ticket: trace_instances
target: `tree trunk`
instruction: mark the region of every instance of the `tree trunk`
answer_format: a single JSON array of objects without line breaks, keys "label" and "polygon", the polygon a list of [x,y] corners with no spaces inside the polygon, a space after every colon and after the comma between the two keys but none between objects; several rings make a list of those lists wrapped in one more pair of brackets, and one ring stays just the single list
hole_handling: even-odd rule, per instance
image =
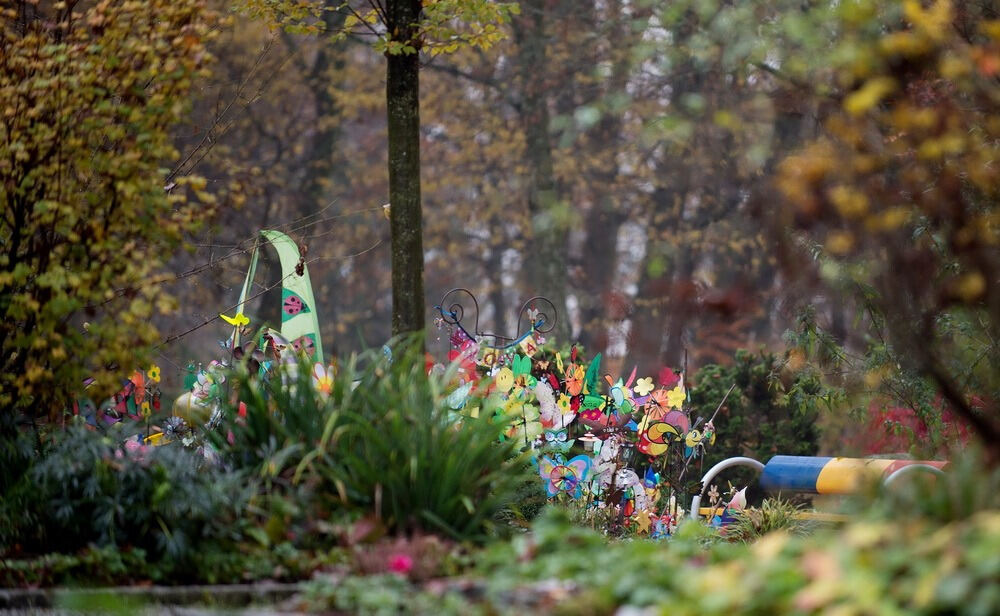
[{"label": "tree trunk", "polygon": [[[417,53],[387,54],[387,72],[386,91],[388,126],[388,160],[391,239],[392,291],[393,302],[392,329],[394,335],[423,330],[425,321],[423,279],[422,219],[421,204],[419,144],[419,57]],[[421,4],[420,0],[389,0],[386,4],[386,26],[394,39],[419,49],[413,24],[417,23]]]},{"label": "tree trunk", "polygon": [[[633,298],[628,298],[625,292],[615,281],[620,257],[617,249],[619,229],[627,219],[622,201],[625,191],[619,184],[619,153],[623,145],[623,115],[615,112],[604,112],[599,122],[591,131],[591,138],[601,153],[601,162],[590,174],[592,178],[590,185],[595,204],[585,223],[587,238],[581,259],[586,277],[587,286],[579,296],[582,327],[580,341],[590,354],[605,350],[609,339],[609,325],[629,318]],[[603,97],[625,91],[631,76],[632,56],[629,52],[639,42],[639,35],[632,30],[632,20],[641,16],[624,17],[622,3],[615,0],[608,2],[604,14],[608,16],[617,16],[611,28],[603,25],[593,6],[588,2],[589,11],[579,10],[586,18],[585,25],[590,31],[599,32],[606,29],[610,48],[615,49],[610,77],[601,85]],[[588,58],[591,66],[596,66],[606,55],[596,43]]]},{"label": "tree trunk", "polygon": [[566,300],[566,277],[567,273],[565,251],[568,228],[566,215],[560,211],[553,168],[553,160],[549,132],[549,116],[545,77],[546,58],[545,3],[541,0],[525,0],[522,4],[522,16],[514,22],[515,39],[518,45],[518,54],[522,91],[521,117],[526,143],[526,155],[530,176],[528,183],[528,202],[533,250],[525,259],[530,295],[544,295],[552,301],[558,312],[556,329],[552,332],[558,343],[569,342],[570,331]]}]

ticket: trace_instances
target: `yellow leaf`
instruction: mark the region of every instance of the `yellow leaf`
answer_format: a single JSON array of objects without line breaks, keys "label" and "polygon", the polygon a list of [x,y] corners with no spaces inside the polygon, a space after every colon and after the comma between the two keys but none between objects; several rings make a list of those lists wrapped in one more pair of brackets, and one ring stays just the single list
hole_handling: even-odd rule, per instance
[{"label": "yellow leaf", "polygon": [[827,250],[832,254],[839,256],[845,255],[853,249],[854,243],[854,238],[851,233],[844,231],[836,231],[829,234],[826,243]]},{"label": "yellow leaf", "polygon": [[981,297],[985,290],[986,286],[984,277],[978,272],[971,272],[960,277],[955,284],[955,291],[959,298],[966,302],[972,302]]},{"label": "yellow leaf", "polygon": [[848,96],[844,103],[844,109],[849,113],[853,115],[861,115],[876,105],[886,96],[895,90],[896,84],[894,80],[888,77],[882,77],[871,78],[860,89]]}]

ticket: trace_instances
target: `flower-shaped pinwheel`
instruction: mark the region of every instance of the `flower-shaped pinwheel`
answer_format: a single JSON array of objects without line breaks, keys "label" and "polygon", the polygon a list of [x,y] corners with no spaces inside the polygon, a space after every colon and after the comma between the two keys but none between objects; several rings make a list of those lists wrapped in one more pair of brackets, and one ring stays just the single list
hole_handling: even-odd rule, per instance
[{"label": "flower-shaped pinwheel", "polygon": [[155,365],[151,366],[147,372],[147,375],[150,380],[155,383],[159,383],[161,379],[161,374],[159,366]]},{"label": "flower-shaped pinwheel", "polygon": [[575,396],[581,393],[584,383],[586,372],[582,365],[570,364],[567,373],[566,385],[567,393],[571,396]]},{"label": "flower-shaped pinwheel", "polygon": [[312,376],[314,386],[324,397],[329,396],[332,392],[333,386],[334,370],[332,366],[328,367],[318,361],[314,366]]},{"label": "flower-shaped pinwheel", "polygon": [[715,484],[712,484],[708,492],[709,503],[713,505],[719,502],[720,496],[717,488]]},{"label": "flower-shaped pinwheel", "polygon": [[650,394],[655,388],[653,381],[651,377],[646,377],[638,379],[638,380],[633,388],[633,392],[640,397],[644,397]]},{"label": "flower-shaped pinwheel", "polygon": [[567,493],[573,498],[579,498],[582,494],[583,486],[591,467],[591,459],[584,455],[578,455],[564,464],[557,464],[552,458],[545,456],[540,459],[538,467],[540,476],[546,481],[546,494],[551,497],[561,492]]},{"label": "flower-shaped pinwheel", "polygon": [[679,385],[667,392],[667,406],[670,408],[681,409],[686,398],[686,393],[684,387]]},{"label": "flower-shaped pinwheel", "polygon": [[649,404],[664,410],[669,409],[668,390],[660,388],[651,393]]},{"label": "flower-shaped pinwheel", "polygon": [[556,403],[560,410],[563,414],[567,414],[573,412],[572,403],[571,397],[565,394],[560,394],[557,399]]}]

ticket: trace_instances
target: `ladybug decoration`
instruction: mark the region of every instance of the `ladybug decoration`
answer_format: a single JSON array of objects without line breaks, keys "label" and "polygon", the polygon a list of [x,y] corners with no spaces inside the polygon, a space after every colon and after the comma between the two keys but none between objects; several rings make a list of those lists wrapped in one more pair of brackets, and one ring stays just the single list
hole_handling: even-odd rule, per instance
[{"label": "ladybug decoration", "polygon": [[282,316],[283,320],[287,320],[303,312],[309,312],[308,306],[302,301],[301,297],[293,292],[286,290],[283,297]]},{"label": "ladybug decoration", "polygon": [[292,347],[296,353],[301,352],[305,352],[306,355],[312,357],[315,353],[315,341],[312,335],[306,335],[295,339],[291,342]]}]

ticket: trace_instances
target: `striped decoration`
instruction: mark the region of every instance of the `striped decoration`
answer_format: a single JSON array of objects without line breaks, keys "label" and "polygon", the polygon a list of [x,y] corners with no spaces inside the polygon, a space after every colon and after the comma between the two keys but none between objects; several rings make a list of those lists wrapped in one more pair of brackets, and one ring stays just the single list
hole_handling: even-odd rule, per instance
[{"label": "striped decoration", "polygon": [[822,494],[847,494],[855,491],[867,480],[882,480],[897,470],[908,465],[919,464],[931,466],[943,470],[949,462],[935,461],[878,459],[868,459],[833,457],[791,456],[779,455],[771,458],[764,467],[760,481],[762,488],[771,491],[783,490]]}]

